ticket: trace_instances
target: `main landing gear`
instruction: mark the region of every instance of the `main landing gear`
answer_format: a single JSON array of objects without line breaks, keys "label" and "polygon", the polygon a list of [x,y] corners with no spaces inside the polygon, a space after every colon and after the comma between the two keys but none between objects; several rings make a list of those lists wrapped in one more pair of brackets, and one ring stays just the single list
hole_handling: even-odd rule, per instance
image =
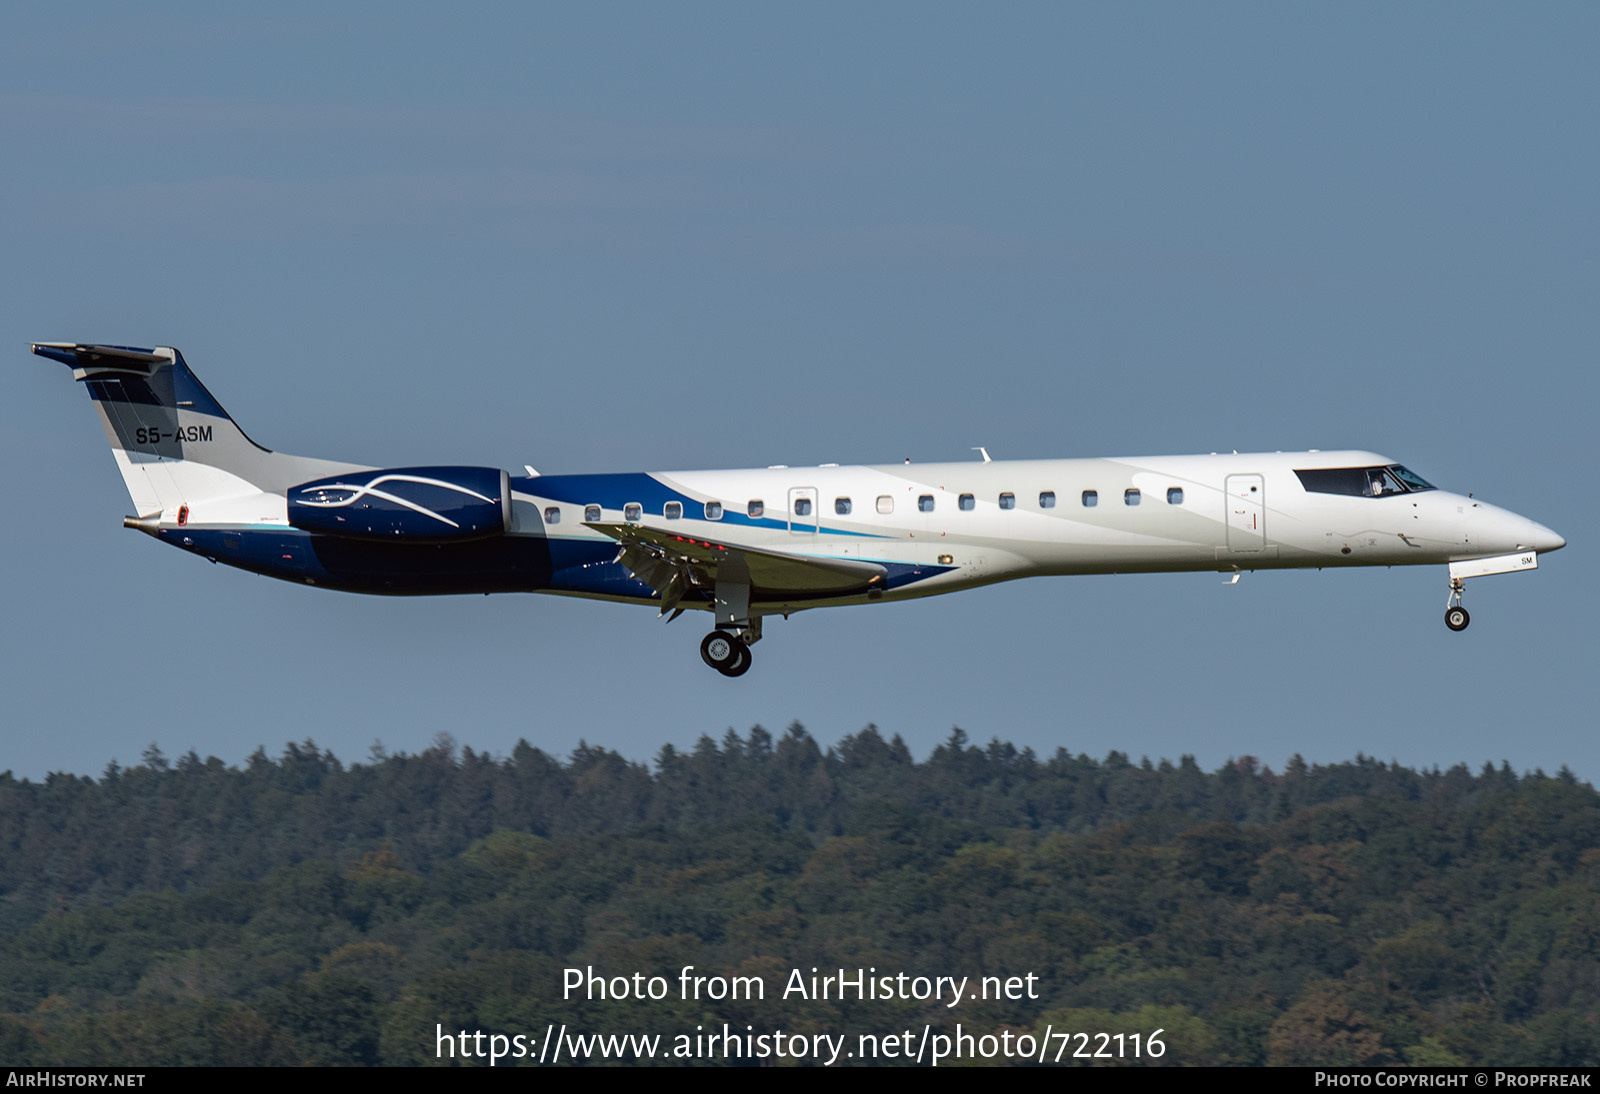
[{"label": "main landing gear", "polygon": [[761,638],[762,616],[750,614],[748,573],[741,569],[742,562],[730,560],[720,569],[714,592],[715,629],[701,641],[701,655],[706,664],[728,677],[742,676],[750,668],[752,661],[750,647]]},{"label": "main landing gear", "polygon": [[701,655],[706,664],[726,676],[735,677],[743,675],[749,668],[752,662],[751,651],[744,638],[718,629],[705,636],[701,644]]},{"label": "main landing gear", "polygon": [[1445,623],[1450,630],[1459,632],[1465,630],[1470,622],[1470,615],[1462,605],[1462,598],[1465,584],[1461,578],[1452,578],[1445,616]]}]

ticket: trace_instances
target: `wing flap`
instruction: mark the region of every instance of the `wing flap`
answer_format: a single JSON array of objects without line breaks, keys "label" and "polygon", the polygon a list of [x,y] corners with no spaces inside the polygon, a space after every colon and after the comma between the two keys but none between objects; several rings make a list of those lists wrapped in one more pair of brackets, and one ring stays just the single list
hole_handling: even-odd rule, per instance
[{"label": "wing flap", "polygon": [[[585,525],[619,541],[619,561],[663,595],[663,611],[676,604],[688,588],[714,586],[718,576],[749,583],[754,598],[767,598],[781,593],[808,596],[844,594],[883,586],[887,579],[886,567],[859,560],[800,555],[689,536],[634,524],[613,524],[594,522]],[[665,600],[673,594],[671,606]]]}]

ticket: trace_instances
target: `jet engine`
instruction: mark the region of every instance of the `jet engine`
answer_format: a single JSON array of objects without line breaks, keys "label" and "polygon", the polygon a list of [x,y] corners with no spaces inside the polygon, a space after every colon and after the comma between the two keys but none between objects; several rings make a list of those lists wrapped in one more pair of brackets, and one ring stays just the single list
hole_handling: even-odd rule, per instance
[{"label": "jet engine", "polygon": [[504,470],[474,467],[423,467],[358,471],[315,480],[291,488],[286,495],[289,525],[308,532],[355,539],[415,543],[458,542],[489,538],[505,533],[511,524],[511,494],[508,475]]}]

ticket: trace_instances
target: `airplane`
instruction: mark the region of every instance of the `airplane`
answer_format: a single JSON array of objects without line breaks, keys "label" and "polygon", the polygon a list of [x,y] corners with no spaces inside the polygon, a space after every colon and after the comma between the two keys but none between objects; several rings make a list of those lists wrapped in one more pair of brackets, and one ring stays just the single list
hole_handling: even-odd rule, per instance
[{"label": "airplane", "polygon": [[1010,461],[982,459],[962,462],[647,473],[551,475],[466,466],[380,468],[275,453],[247,437],[173,349],[47,342],[32,344],[33,353],[66,364],[87,387],[136,510],[122,523],[203,558],[286,581],[351,592],[397,595],[538,592],[653,606],[670,621],[689,609],[711,612],[714,626],[699,646],[705,664],[731,678],[746,673],[765,617],[822,607],[905,600],[1031,576],[1216,570],[1236,581],[1244,570],[1444,564],[1449,574],[1446,626],[1464,631],[1463,582],[1470,578],[1537,568],[1538,556],[1566,545],[1550,528],[1468,496],[1447,493],[1389,457],[1362,450]]}]

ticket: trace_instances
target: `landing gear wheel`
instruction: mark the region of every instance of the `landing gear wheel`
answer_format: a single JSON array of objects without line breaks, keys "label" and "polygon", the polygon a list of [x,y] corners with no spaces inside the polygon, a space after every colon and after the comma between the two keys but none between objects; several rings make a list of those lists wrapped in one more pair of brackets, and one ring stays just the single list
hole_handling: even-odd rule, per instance
[{"label": "landing gear wheel", "polygon": [[1461,631],[1466,629],[1470,622],[1469,613],[1462,607],[1457,606],[1446,609],[1445,621],[1448,628],[1453,631]]},{"label": "landing gear wheel", "polygon": [[720,670],[725,676],[732,677],[742,676],[750,668],[752,661],[752,656],[748,646],[742,641],[737,641],[739,658],[732,666]]},{"label": "landing gear wheel", "polygon": [[[703,659],[707,665],[725,674],[740,662],[740,651],[745,649],[744,643],[732,635],[722,631],[713,631],[702,640],[700,651]],[[748,663],[747,649],[744,656]]]}]

